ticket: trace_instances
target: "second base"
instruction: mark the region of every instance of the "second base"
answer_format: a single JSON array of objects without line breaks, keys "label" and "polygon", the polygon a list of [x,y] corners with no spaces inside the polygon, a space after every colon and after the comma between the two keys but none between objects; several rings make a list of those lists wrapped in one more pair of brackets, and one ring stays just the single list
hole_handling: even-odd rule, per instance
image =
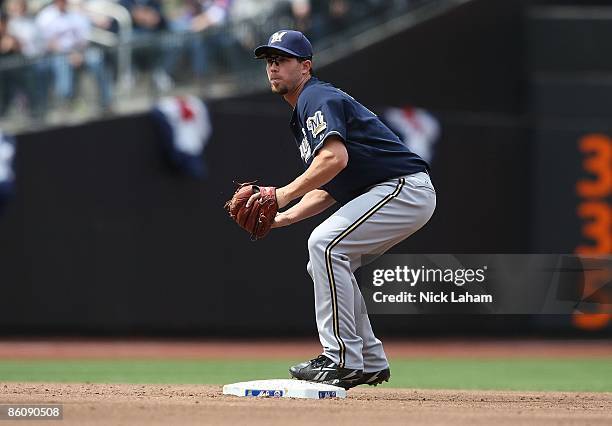
[{"label": "second base", "polygon": [[335,398],[346,398],[346,390],[340,387],[330,385],[291,379],[274,379],[270,380],[258,380],[224,385],[223,390],[223,394],[244,397],[271,397],[318,399]]}]

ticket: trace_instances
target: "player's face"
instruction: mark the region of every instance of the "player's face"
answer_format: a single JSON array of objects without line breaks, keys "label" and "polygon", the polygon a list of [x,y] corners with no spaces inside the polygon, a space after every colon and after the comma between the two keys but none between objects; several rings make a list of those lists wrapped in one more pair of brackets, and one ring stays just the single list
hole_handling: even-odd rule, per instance
[{"label": "player's face", "polygon": [[266,67],[268,79],[271,85],[272,92],[282,95],[286,94],[293,90],[299,83],[302,77],[302,65],[295,57],[269,56],[266,59],[267,63]]}]

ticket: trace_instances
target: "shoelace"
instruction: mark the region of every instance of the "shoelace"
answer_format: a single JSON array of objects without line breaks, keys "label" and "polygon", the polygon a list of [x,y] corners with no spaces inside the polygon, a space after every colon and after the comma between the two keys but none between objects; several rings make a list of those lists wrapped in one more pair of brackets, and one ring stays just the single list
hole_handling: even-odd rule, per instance
[{"label": "shoelace", "polygon": [[320,355],[316,358],[311,360],[313,367],[320,367],[324,365],[329,361],[327,357],[323,355]]}]

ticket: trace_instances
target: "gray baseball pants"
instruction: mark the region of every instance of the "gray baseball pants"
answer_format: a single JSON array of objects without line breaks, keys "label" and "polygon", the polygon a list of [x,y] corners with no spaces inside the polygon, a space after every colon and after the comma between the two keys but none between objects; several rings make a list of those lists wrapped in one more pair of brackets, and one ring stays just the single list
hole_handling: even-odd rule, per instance
[{"label": "gray baseball pants", "polygon": [[361,256],[369,254],[380,255],[412,234],[425,225],[432,215],[436,204],[436,193],[428,174],[423,172],[398,178],[394,178],[371,187],[368,191],[347,203],[314,229],[308,241],[309,259],[307,269],[314,282],[315,308],[318,333],[325,355],[341,367],[362,370],[368,373],[388,368],[388,362],[381,341],[374,335],[368,316],[364,300],[353,273],[361,266]]}]

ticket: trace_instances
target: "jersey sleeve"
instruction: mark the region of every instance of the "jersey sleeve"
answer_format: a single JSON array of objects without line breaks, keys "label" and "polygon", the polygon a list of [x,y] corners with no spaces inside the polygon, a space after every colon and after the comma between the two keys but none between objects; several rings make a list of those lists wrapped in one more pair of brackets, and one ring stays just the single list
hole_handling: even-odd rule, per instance
[{"label": "jersey sleeve", "polygon": [[320,148],[330,135],[336,135],[346,142],[346,125],[347,115],[345,110],[346,106],[341,96],[330,96],[323,99],[312,99],[305,105],[304,112],[305,133],[312,151],[313,157]]}]

